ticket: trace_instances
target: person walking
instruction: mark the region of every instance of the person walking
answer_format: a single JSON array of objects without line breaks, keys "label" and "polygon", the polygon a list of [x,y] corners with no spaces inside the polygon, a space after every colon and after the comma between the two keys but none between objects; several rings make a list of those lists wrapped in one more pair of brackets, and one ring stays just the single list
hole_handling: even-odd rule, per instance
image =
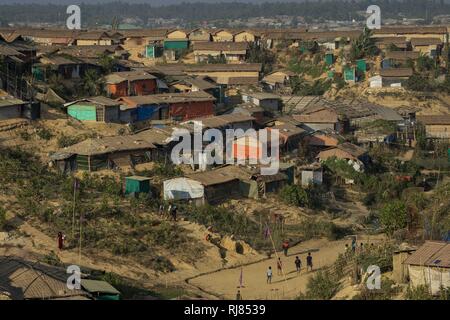
[{"label": "person walking", "polygon": [[236,296],[236,300],[242,300],[242,296],[240,292],[240,290],[238,290]]},{"label": "person walking", "polygon": [[282,263],[281,258],[278,258],[277,265],[277,275],[281,276],[282,274]]},{"label": "person walking", "polygon": [[62,232],[58,232],[58,238],[57,236],[58,242],[58,248],[59,250],[63,250],[65,237],[63,233]]},{"label": "person walking", "polygon": [[311,252],[308,252],[308,255],[306,259],[307,263],[307,272],[309,268],[311,272],[313,269],[313,259],[311,255]]},{"label": "person walking", "polygon": [[301,270],[301,261],[297,255],[295,261],[296,272],[297,270],[297,275],[300,274]]},{"label": "person walking", "polygon": [[352,246],[351,244],[352,249],[352,253],[355,254],[356,252],[356,248],[357,244],[356,242],[356,238],[353,238],[352,241]]},{"label": "person walking", "polygon": [[175,204],[172,208],[171,212],[171,216],[172,220],[176,222],[177,220],[177,207]]},{"label": "person walking", "polygon": [[270,265],[266,273],[267,277],[267,284],[271,284],[272,278],[272,269]]}]

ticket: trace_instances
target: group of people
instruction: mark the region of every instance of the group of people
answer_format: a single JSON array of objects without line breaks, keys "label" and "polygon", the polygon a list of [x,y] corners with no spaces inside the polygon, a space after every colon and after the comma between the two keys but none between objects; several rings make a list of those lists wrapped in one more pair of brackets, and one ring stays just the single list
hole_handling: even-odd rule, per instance
[{"label": "group of people", "polygon": [[174,205],[170,204],[167,210],[167,213],[165,210],[164,204],[161,204],[159,207],[159,214],[162,218],[163,217],[167,216],[170,220],[177,221],[177,213],[178,209],[176,205]]},{"label": "group of people", "polygon": [[[362,242],[361,242],[359,246],[358,247],[357,242],[355,238],[352,239],[351,247],[347,244],[345,244],[345,254],[348,255],[351,253],[354,254],[359,253],[363,253],[366,248]],[[374,246],[373,242],[372,244],[371,242],[370,247],[373,248]]]},{"label": "group of people", "polygon": [[[306,258],[306,265],[307,271],[312,271],[313,269],[313,258],[310,251],[308,254]],[[297,274],[298,275],[299,275],[301,271],[302,265],[301,259],[297,256],[296,257],[294,261],[294,262]],[[277,264],[277,275],[282,277],[283,273],[283,264],[280,257],[279,259],[278,257]],[[272,283],[273,271],[271,266],[270,265],[266,273],[267,279],[266,281],[268,285]]]}]

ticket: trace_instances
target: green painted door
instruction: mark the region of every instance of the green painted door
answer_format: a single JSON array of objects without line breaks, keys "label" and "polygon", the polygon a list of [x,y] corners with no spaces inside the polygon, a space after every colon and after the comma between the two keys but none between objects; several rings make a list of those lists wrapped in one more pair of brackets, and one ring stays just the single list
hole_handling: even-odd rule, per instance
[{"label": "green painted door", "polygon": [[147,46],[146,47],[146,57],[149,58],[155,58],[155,46],[153,45],[149,45]]},{"label": "green painted door", "polygon": [[92,105],[81,105],[75,104],[68,107],[68,114],[72,117],[81,121],[96,121],[96,107]]}]

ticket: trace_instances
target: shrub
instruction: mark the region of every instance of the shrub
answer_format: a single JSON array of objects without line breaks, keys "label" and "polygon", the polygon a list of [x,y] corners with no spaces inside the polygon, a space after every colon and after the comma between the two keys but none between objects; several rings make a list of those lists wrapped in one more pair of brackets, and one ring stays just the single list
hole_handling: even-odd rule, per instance
[{"label": "shrub", "polygon": [[398,200],[393,202],[387,203],[381,210],[379,216],[380,222],[383,227],[388,235],[392,236],[395,231],[405,228],[407,224],[407,209],[405,204],[401,201]]},{"label": "shrub", "polygon": [[326,237],[331,240],[339,239],[352,232],[350,228],[342,227],[338,226],[332,222],[313,219],[309,219],[299,225],[299,230],[303,235],[305,239],[310,239],[315,238]]},{"label": "shrub", "polygon": [[307,193],[305,189],[304,190],[301,186],[295,185],[287,185],[280,190],[280,196],[283,201],[287,204],[296,206],[301,207],[305,207],[309,205],[309,198]]},{"label": "shrub", "polygon": [[50,265],[54,266],[58,266],[60,267],[64,265],[56,253],[52,250],[51,252],[43,257],[43,262]]},{"label": "shrub", "polygon": [[81,141],[80,137],[75,137],[63,135],[58,138],[57,143],[59,148],[63,148],[68,147],[77,143]]},{"label": "shrub", "polygon": [[181,176],[183,173],[180,167],[173,165],[175,164],[169,163],[165,164],[163,163],[158,163],[152,170],[152,174],[155,175],[166,177],[172,177]]},{"label": "shrub", "polygon": [[205,206],[197,207],[190,206],[183,209],[186,210],[188,219],[206,226],[211,226],[220,233],[223,234],[234,235],[246,241],[251,241],[259,232],[259,225],[244,214],[223,208],[206,205]]},{"label": "shrub", "polygon": [[381,288],[372,290],[368,289],[367,286],[363,286],[361,293],[352,298],[354,300],[391,300],[393,296],[397,294],[399,290],[394,287],[395,282],[393,280],[383,277],[381,280]]},{"label": "shrub", "polygon": [[420,285],[415,287],[411,286],[408,287],[406,292],[405,299],[410,300],[433,300],[433,296],[430,294],[428,286],[424,285]]},{"label": "shrub", "polygon": [[318,271],[314,276],[309,279],[307,285],[307,289],[305,297],[306,299],[323,300],[328,300],[332,298],[340,289],[340,284],[338,279],[334,276],[325,271]]},{"label": "shrub", "polygon": [[45,128],[42,128],[37,131],[37,135],[40,136],[38,137],[44,140],[50,140],[53,136],[53,135],[50,130],[49,130]]}]

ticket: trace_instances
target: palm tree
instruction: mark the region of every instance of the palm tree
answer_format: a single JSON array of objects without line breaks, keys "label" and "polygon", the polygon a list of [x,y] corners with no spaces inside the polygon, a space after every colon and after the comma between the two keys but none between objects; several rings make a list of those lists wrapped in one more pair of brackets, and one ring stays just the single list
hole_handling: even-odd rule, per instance
[{"label": "palm tree", "polygon": [[366,27],[363,32],[359,37],[359,38],[353,41],[350,53],[350,60],[355,61],[353,60],[361,59],[367,56],[372,56],[376,54],[378,50],[372,37],[372,31]]},{"label": "palm tree", "polygon": [[104,90],[104,79],[100,77],[97,71],[92,69],[88,69],[90,70],[87,70],[83,78],[82,85],[82,89],[85,94],[89,96],[93,96],[100,95]]}]

